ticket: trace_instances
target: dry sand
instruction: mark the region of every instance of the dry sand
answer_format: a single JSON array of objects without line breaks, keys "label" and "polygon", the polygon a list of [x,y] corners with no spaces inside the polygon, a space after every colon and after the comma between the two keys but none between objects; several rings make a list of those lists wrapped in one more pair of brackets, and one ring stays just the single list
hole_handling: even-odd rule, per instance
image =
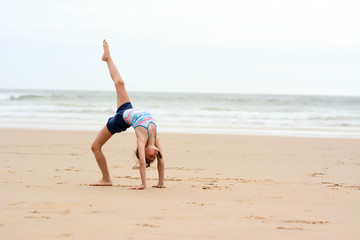
[{"label": "dry sand", "polygon": [[[114,185],[110,187],[93,187],[86,185],[100,178],[100,172],[89,147],[97,133],[72,131],[0,129],[0,191],[0,239],[152,239],[156,240],[169,239],[351,239],[360,239],[360,139],[350,139],[238,136],[171,134],[159,133],[163,147],[166,166],[166,189],[147,188],[143,191],[128,190],[129,187],[140,183],[138,170],[133,168],[136,163],[133,152],[135,148],[135,137],[131,132],[115,135],[104,147]],[[149,186],[157,183],[157,174],[155,166],[147,170]]]}]

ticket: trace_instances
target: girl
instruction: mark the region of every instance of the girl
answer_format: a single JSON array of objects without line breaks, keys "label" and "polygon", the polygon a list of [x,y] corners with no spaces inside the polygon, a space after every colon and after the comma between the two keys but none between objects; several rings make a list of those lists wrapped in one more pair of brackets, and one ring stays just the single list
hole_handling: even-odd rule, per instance
[{"label": "girl", "polygon": [[135,190],[146,189],[146,167],[157,158],[158,162],[157,165],[159,178],[158,181],[158,185],[152,187],[157,188],[164,188],[164,161],[162,155],[162,150],[157,135],[156,137],[157,127],[150,113],[142,110],[133,109],[129,97],[125,88],[123,79],[121,78],[120,74],[111,58],[108,44],[105,39],[103,42],[104,53],[101,59],[106,62],[112,79],[114,82],[117,94],[117,111],[115,115],[109,119],[107,123],[98,134],[91,147],[102,173],[102,179],[90,185],[93,186],[112,186],[112,182],[109,174],[105,157],[101,149],[104,144],[114,133],[126,131],[131,125],[135,129],[135,133],[137,138],[137,147],[136,154],[139,160],[140,166],[141,185],[131,188]]}]

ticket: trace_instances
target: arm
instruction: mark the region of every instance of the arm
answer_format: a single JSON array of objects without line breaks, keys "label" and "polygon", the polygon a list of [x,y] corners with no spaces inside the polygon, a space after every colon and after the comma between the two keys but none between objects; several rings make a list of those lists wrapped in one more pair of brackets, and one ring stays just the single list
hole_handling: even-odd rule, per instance
[{"label": "arm", "polygon": [[140,173],[142,184],[139,186],[130,189],[136,190],[145,189],[146,187],[146,169],[145,152],[145,145],[143,141],[142,142],[140,138],[138,138],[137,143],[139,154],[139,166],[140,164],[139,170],[140,168]]},{"label": "arm", "polygon": [[152,187],[164,187],[164,173],[165,165],[163,157],[163,152],[161,146],[159,142],[159,138],[156,138],[156,140],[155,144],[162,156],[160,157],[158,157],[157,162],[158,176],[159,174],[158,185]]}]

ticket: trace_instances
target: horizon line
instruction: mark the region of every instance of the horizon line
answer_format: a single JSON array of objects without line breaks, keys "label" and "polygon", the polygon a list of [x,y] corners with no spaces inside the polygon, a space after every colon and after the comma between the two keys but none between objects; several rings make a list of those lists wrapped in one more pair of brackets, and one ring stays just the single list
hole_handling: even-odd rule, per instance
[{"label": "horizon line", "polygon": [[[219,94],[237,95],[235,94],[244,95],[267,95],[288,96],[312,96],[333,97],[360,97],[360,93],[359,95],[355,95],[333,94],[324,94],[290,93],[265,93],[243,92],[210,92],[212,91],[205,92],[191,91],[187,92],[183,91],[153,91],[135,90],[137,91],[130,90],[126,90],[130,93],[172,93],[179,94],[183,93],[190,94],[212,94],[216,95],[217,94],[221,95]],[[29,88],[1,88],[0,86],[0,90],[20,90],[41,91],[73,91],[94,92],[115,92],[115,90],[106,90],[84,89],[53,89],[45,88],[41,89]]]}]

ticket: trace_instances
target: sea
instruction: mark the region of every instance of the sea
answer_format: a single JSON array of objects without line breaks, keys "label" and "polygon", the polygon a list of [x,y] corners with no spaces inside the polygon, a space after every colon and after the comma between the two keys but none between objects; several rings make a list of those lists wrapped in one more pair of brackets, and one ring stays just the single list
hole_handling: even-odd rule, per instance
[{"label": "sea", "polygon": [[[209,134],[254,135],[278,136],[327,137],[360,138],[360,97],[342,96],[316,96],[282,95],[230,94],[196,93],[144,92],[128,92],[134,108],[144,109],[151,112],[157,124],[159,132]],[[71,130],[92,130],[99,131],[106,123],[109,117],[113,116],[116,111],[116,93],[112,91],[21,90],[7,89],[0,89],[0,128],[66,129]]]}]

